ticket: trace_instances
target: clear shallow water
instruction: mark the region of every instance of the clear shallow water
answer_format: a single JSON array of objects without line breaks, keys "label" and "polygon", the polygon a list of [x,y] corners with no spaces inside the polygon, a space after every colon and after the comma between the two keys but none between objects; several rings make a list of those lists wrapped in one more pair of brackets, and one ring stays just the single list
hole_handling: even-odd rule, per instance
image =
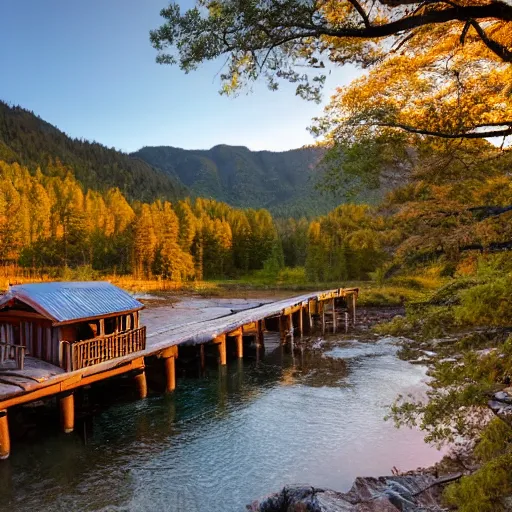
[{"label": "clear shallow water", "polygon": [[383,421],[387,406],[400,393],[424,393],[425,369],[396,359],[396,346],[385,340],[374,345],[348,341],[323,355],[306,354],[292,358],[278,349],[259,362],[232,362],[226,372],[211,370],[206,378],[180,378],[174,396],[154,395],[145,400],[113,404],[93,418],[93,427],[86,444],[78,434],[67,436],[58,434],[55,429],[38,438],[36,442],[19,442],[13,446],[11,459],[0,464],[0,509],[14,511],[55,510],[210,512],[244,511],[246,504],[288,483],[304,482],[346,491],[356,476],[389,474],[393,466],[405,470],[431,464],[440,458],[440,453],[424,444],[421,433],[413,430],[395,430],[392,425]]}]

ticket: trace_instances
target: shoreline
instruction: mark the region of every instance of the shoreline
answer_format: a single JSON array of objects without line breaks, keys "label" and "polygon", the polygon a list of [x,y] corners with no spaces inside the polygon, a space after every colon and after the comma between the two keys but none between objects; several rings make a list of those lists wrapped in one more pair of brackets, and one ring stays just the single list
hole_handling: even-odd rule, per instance
[{"label": "shoreline", "polygon": [[[439,462],[427,467],[419,467],[410,471],[400,472],[394,467],[390,476],[357,476],[350,489],[346,492],[312,486],[305,483],[286,484],[282,489],[255,500],[246,506],[246,510],[253,512],[341,512],[396,512],[400,511],[413,512],[440,512],[448,510],[442,503],[442,492],[445,486],[461,478],[469,471],[461,471],[460,453],[455,454],[451,448]],[[353,333],[358,340],[373,343],[370,339],[364,337],[371,333],[373,327],[377,324],[403,314],[404,307],[390,306],[363,306],[358,313],[360,317],[358,327]],[[406,350],[410,350],[415,354],[426,352],[432,356],[436,349],[436,344],[407,339],[407,343],[403,342],[396,356],[412,364],[418,364],[430,367],[432,363],[432,358],[412,358]],[[462,458],[471,460],[472,450],[466,446]]]}]

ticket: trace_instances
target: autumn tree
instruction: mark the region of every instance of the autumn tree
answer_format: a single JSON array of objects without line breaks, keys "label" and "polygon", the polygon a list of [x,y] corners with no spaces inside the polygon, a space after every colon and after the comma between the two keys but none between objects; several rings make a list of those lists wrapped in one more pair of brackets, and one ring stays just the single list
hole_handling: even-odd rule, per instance
[{"label": "autumn tree", "polygon": [[[266,1],[199,0],[198,6],[183,13],[176,3],[160,11],[165,23],[151,33],[151,42],[158,51],[157,62],[164,64],[178,64],[187,72],[195,69],[203,62],[223,56],[228,63],[222,77],[224,93],[236,92],[250,81],[263,77],[272,90],[277,88],[280,80],[288,80],[296,84],[298,94],[308,99],[319,100],[327,69],[332,65],[357,64],[368,71],[366,75],[336,92],[324,115],[313,124],[312,132],[325,138],[325,143],[330,149],[327,170],[335,173],[327,183],[329,187],[340,190],[339,169],[363,177],[364,185],[379,186],[380,170],[406,165],[408,171],[416,165],[417,152],[442,150],[446,155],[455,149],[449,142],[460,139],[482,139],[486,137],[505,137],[512,134],[512,5],[504,0],[463,0],[451,1],[377,0],[304,1],[300,0]],[[439,148],[424,143],[432,136],[448,142]],[[485,157],[495,158],[491,150]]]},{"label": "autumn tree", "polygon": [[155,256],[155,252],[157,240],[154,230],[150,206],[146,204],[142,204],[135,220],[134,231],[133,251],[134,259],[134,267],[139,275],[150,275],[151,269]]}]

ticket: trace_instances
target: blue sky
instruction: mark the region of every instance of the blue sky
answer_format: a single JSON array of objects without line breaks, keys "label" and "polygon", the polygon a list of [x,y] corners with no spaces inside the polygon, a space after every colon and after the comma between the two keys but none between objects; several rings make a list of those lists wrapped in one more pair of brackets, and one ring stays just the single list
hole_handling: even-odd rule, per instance
[{"label": "blue sky", "polygon": [[[160,10],[169,0],[2,0],[2,15],[0,20],[0,64],[3,75],[0,81],[0,99],[30,109],[71,136],[93,140],[124,151],[133,151],[147,145],[169,145],[187,148],[207,148],[221,143],[247,146],[252,149],[285,150],[314,142],[306,129],[312,117],[321,114],[322,106],[296,98],[293,87],[286,84],[277,92],[269,92],[264,84],[257,84],[251,93],[229,98],[218,95],[220,62],[212,62],[187,75],[175,67],[155,64],[156,53],[149,43],[149,30],[161,25]],[[328,78],[325,94],[325,102],[336,86],[347,83],[359,74],[354,68],[347,67],[334,70]]]}]

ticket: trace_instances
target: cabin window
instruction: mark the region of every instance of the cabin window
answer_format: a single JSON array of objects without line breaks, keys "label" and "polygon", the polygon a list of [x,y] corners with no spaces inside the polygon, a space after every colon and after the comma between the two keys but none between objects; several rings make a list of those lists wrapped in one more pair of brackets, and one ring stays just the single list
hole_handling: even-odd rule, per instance
[{"label": "cabin window", "polygon": [[98,322],[86,322],[77,324],[77,340],[86,340],[96,338],[99,334],[99,326]]},{"label": "cabin window", "polygon": [[116,317],[112,317],[110,318],[106,318],[104,322],[105,326],[105,335],[113,334],[116,330]]}]

